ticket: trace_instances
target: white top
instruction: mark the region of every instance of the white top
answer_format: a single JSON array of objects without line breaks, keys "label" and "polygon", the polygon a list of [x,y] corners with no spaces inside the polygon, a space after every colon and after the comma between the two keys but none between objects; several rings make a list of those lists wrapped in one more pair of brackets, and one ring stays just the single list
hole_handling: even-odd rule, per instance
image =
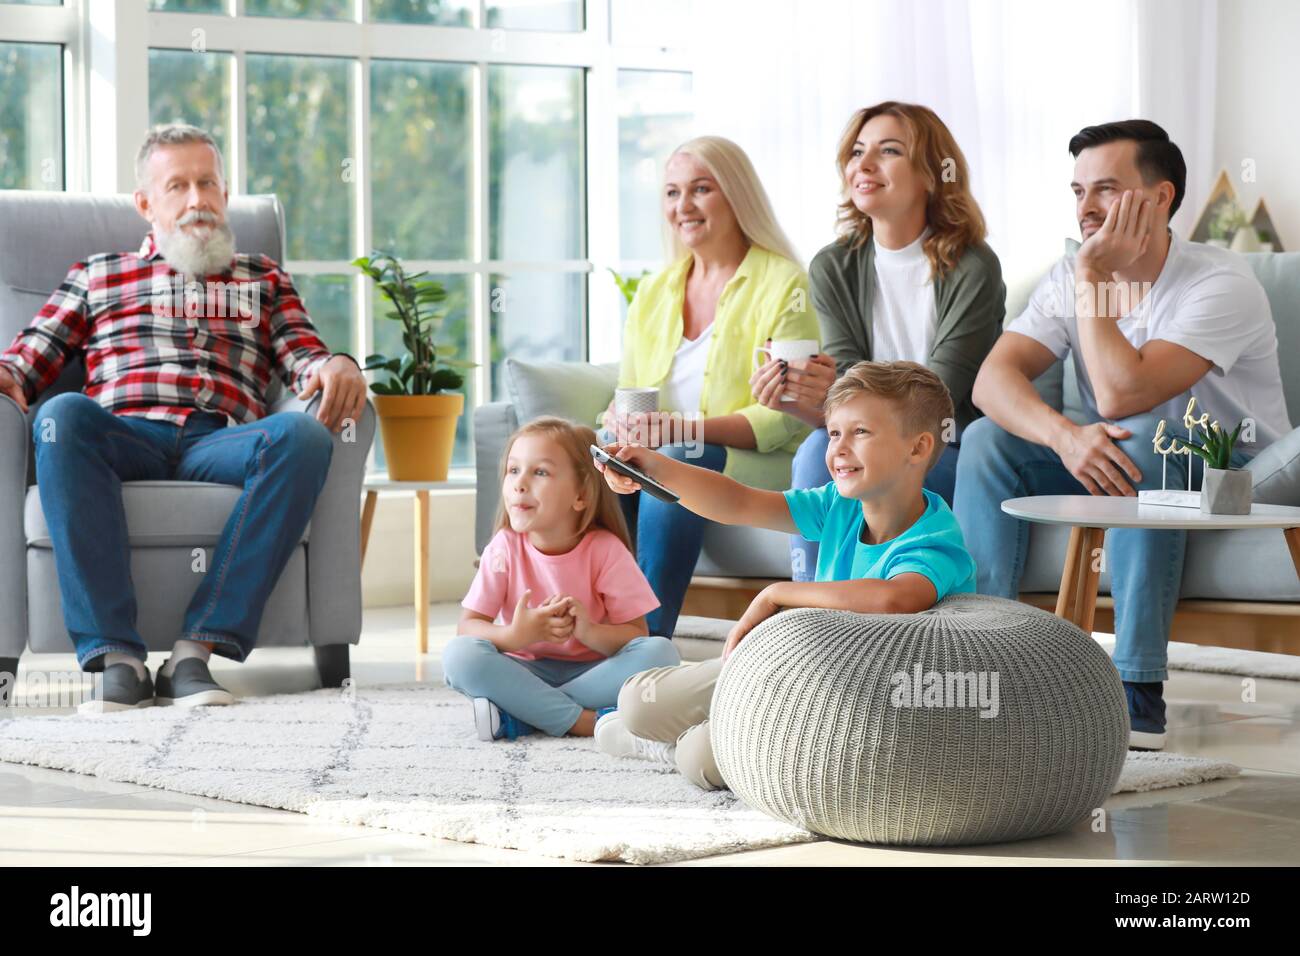
[{"label": "white top", "polygon": [[[1157,339],[1175,343],[1214,363],[1209,372],[1189,390],[1198,400],[1197,415],[1207,413],[1230,431],[1242,418],[1252,418],[1256,425],[1255,443],[1238,446],[1250,456],[1291,430],[1280,374],[1276,331],[1267,297],[1247,262],[1235,253],[1206,244],[1188,242],[1171,233],[1171,246],[1161,273],[1139,305],[1119,322],[1119,329],[1136,348]],[[1061,258],[1035,290],[1024,313],[1007,326],[1007,330],[1033,337],[1060,359],[1071,352],[1084,404],[1093,420],[1103,420],[1096,406],[1094,392],[1080,353],[1074,290],[1074,254]],[[1169,421],[1171,434],[1186,433],[1181,424],[1189,396],[1184,393],[1151,410]]]},{"label": "white top", "polygon": [[937,308],[934,288],[930,275],[930,264],[922,245],[929,229],[903,249],[888,250],[876,242],[874,248],[875,291],[872,300],[871,353],[874,362],[905,360],[927,365],[937,329]]},{"label": "white top", "polygon": [[1300,527],[1300,508],[1256,503],[1248,515],[1207,515],[1194,508],[1145,504],[1132,497],[1077,495],[1046,495],[1011,499],[1002,502],[1002,510],[1009,515],[1034,522],[1100,528],[1139,528],[1169,530],[1192,530]]},{"label": "white top", "polygon": [[711,323],[694,341],[683,337],[676,352],[667,377],[661,386],[660,410],[686,413],[699,412],[703,385],[703,376],[707,361],[709,345],[715,323]]}]

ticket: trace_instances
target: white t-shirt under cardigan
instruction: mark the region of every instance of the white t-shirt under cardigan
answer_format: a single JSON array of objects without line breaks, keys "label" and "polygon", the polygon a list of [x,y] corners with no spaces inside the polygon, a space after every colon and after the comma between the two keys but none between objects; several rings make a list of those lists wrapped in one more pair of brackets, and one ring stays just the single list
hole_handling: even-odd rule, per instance
[{"label": "white t-shirt under cardigan", "polygon": [[930,273],[931,267],[922,245],[927,234],[927,230],[914,241],[901,249],[889,250],[876,241],[874,263],[876,277],[875,297],[872,306],[872,359],[879,362],[905,360],[923,364],[928,363],[938,324],[936,297]]},{"label": "white t-shirt under cardigan", "polygon": [[668,375],[660,389],[660,410],[684,413],[698,413],[700,409],[704,373],[715,322],[710,324],[694,341],[683,337],[676,352]]}]

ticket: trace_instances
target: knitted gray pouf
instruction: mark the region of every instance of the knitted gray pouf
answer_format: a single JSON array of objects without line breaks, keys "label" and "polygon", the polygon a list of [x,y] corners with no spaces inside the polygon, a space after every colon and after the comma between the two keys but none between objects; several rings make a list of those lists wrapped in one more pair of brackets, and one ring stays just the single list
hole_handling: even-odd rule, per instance
[{"label": "knitted gray pouf", "polygon": [[755,627],[728,661],[717,684],[711,710],[711,739],[721,776],[743,801],[777,818],[827,836],[869,843],[936,846],[1009,841],[1048,834],[1067,828],[1102,805],[1114,789],[1126,757],[1129,725],[1121,679],[1103,648],[1072,624],[1028,605],[985,596],[956,595],[917,615],[895,615],[800,609],[783,612]]}]

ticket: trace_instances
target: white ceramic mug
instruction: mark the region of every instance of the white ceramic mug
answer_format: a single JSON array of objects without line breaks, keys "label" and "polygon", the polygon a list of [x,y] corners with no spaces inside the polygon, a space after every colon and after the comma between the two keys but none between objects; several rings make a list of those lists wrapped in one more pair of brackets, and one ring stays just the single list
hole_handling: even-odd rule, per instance
[{"label": "white ceramic mug", "polygon": [[[815,340],[782,340],[771,342],[769,346],[759,346],[754,349],[755,365],[761,364],[757,356],[764,353],[772,360],[783,360],[789,363],[806,360],[819,352],[819,343]],[[782,394],[781,401],[795,401],[794,396]]]}]

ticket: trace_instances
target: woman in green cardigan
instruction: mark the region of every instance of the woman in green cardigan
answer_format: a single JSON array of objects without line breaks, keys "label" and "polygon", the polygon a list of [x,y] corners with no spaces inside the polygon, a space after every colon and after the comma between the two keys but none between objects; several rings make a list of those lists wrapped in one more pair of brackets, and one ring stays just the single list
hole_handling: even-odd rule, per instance
[{"label": "woman in green cardigan", "polygon": [[[819,340],[817,322],[810,303],[807,278],[744,151],[728,140],[713,136],[696,138],[679,147],[667,162],[662,197],[668,267],[640,282],[624,328],[620,387],[657,387],[660,391],[659,413],[618,420],[612,401],[605,417],[606,438],[632,439],[670,455],[721,472],[745,484],[778,491],[789,488],[793,455],[811,429],[802,421],[757,401],[749,388],[757,349],[771,340]],[[662,604],[647,617],[651,634],[671,636],[702,546],[707,519],[643,493],[620,497],[634,535],[638,563]]]},{"label": "woman in green cardigan", "polygon": [[[820,487],[831,480],[825,459],[829,441],[821,408],[833,378],[858,361],[915,361],[935,371],[950,391],[956,414],[947,447],[928,475],[925,485],[951,505],[962,430],[979,414],[970,398],[978,369],[1000,333],[1005,313],[1005,290],[998,258],[984,241],[987,227],[971,191],[967,163],[951,132],[933,111],[920,105],[886,102],[856,112],[846,127],[837,155],[844,198],[839,208],[840,238],[820,251],[810,265],[811,289],[825,351],[801,370],[791,368],[787,389],[799,399],[787,411],[815,429],[796,454],[792,477],[795,488]],[[792,537],[792,570],[795,580],[810,580],[817,560],[817,544]]]}]

